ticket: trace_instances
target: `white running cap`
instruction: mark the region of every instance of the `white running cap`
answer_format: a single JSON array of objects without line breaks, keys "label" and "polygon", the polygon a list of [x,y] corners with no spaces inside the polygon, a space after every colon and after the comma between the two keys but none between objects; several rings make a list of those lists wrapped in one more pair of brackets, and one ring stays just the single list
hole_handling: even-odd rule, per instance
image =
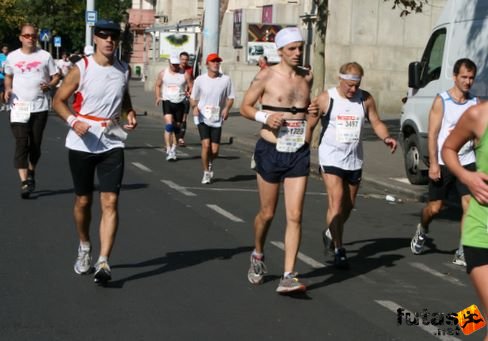
[{"label": "white running cap", "polygon": [[179,55],[172,54],[170,58],[170,63],[173,64],[180,64],[180,60],[178,56]]},{"label": "white running cap", "polygon": [[282,29],[276,34],[275,39],[275,43],[278,49],[279,49],[290,43],[304,41],[304,40],[300,31],[297,27],[287,27]]}]

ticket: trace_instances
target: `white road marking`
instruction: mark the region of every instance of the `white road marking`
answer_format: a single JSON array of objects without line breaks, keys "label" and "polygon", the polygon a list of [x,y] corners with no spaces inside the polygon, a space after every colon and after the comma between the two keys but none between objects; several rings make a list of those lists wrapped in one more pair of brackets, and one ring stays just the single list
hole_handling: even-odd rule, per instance
[{"label": "white road marking", "polygon": [[[257,192],[256,188],[252,189],[238,188],[218,188],[206,186],[201,186],[203,187],[187,187],[185,188],[196,190],[203,190],[221,192]],[[314,196],[312,195],[321,196],[325,196],[326,194],[327,193],[315,192],[306,192],[306,195],[309,195]],[[282,191],[281,194],[283,193]]]},{"label": "white road marking", "polygon": [[217,205],[209,204],[206,206],[218,213],[231,220],[235,222],[244,222],[241,218],[237,217],[231,213],[223,209]]},{"label": "white road marking", "polygon": [[169,187],[177,191],[186,196],[196,196],[196,194],[192,192],[187,190],[185,187],[178,185],[172,181],[168,180],[160,180],[161,182],[165,184]]},{"label": "white road marking", "polygon": [[133,165],[141,170],[148,172],[152,172],[153,171],[149,168],[140,163],[136,162],[132,162]]},{"label": "white road marking", "polygon": [[410,180],[409,182],[408,178],[401,177],[403,178],[391,178],[389,179],[397,181],[399,182],[407,184],[410,184]]},{"label": "white road marking", "polygon": [[[299,259],[313,268],[316,269],[324,268],[326,264],[323,264],[304,254],[300,252],[298,252],[297,258]],[[271,241],[271,244],[279,248],[284,251],[284,244],[283,242],[275,241]]]},{"label": "white road marking", "polygon": [[466,285],[456,278],[448,276],[440,272],[429,267],[422,263],[412,262],[413,263],[409,263],[409,265],[419,270],[421,270],[430,274],[434,276],[442,279],[455,285],[460,286],[466,286]]},{"label": "white road marking", "polygon": [[[455,337],[450,335],[437,335],[439,331],[439,328],[430,324],[426,325],[419,321],[418,327],[422,329],[438,339],[442,340],[453,341],[461,341],[461,339]],[[414,313],[402,307],[396,303],[392,301],[384,300],[375,300],[375,302],[396,314],[398,309],[398,308],[402,308],[404,314],[408,313],[412,316],[414,316]]]}]

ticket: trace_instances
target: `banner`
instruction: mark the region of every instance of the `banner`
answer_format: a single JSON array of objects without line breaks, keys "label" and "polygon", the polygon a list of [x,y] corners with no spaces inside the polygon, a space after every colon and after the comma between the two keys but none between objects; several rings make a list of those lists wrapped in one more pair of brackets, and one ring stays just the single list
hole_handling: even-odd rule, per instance
[{"label": "banner", "polygon": [[171,55],[177,55],[184,51],[193,56],[196,52],[196,33],[165,32],[160,32],[160,58],[167,58],[169,59]]}]

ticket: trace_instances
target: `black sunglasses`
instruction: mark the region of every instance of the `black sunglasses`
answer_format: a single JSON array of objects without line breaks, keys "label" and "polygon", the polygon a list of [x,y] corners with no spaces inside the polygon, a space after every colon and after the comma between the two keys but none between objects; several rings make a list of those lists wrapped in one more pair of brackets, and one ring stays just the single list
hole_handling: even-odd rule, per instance
[{"label": "black sunglasses", "polygon": [[111,36],[112,40],[118,40],[120,37],[120,32],[114,31],[99,31],[95,32],[95,34],[96,36],[104,40]]}]

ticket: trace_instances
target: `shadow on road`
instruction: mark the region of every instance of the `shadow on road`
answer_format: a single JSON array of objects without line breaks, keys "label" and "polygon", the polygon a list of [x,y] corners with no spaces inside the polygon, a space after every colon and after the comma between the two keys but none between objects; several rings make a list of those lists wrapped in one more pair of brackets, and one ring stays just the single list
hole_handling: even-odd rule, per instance
[{"label": "shadow on road", "polygon": [[128,264],[120,264],[112,266],[112,269],[121,268],[131,268],[138,269],[148,267],[156,267],[155,269],[142,271],[128,277],[116,280],[108,283],[106,287],[113,288],[122,288],[126,282],[145,278],[153,276],[157,276],[167,272],[174,271],[193,266],[216,259],[229,259],[238,254],[245,252],[251,252],[254,247],[247,246],[228,249],[210,249],[183,251],[167,253],[165,256],[152,259],[138,263]]},{"label": "shadow on road", "polygon": [[347,247],[350,266],[350,270],[338,270],[333,267],[332,259],[326,267],[313,270],[300,276],[303,278],[312,278],[332,275],[321,282],[312,283],[306,287],[309,291],[340,282],[362,275],[366,274],[378,268],[395,266],[395,262],[405,257],[399,254],[388,254],[376,256],[380,253],[402,249],[409,245],[411,239],[403,238],[378,238],[380,239],[360,240],[344,244],[347,246],[366,243],[366,244],[355,250]]}]

